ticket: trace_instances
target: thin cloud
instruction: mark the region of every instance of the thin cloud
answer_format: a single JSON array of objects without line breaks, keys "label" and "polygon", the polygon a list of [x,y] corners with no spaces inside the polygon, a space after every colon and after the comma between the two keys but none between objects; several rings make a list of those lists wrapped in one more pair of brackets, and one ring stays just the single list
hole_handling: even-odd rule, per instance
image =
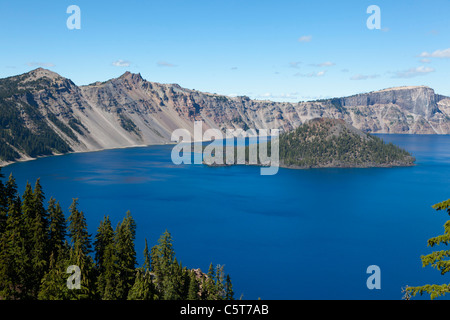
[{"label": "thin cloud", "polygon": [[157,64],[158,66],[163,67],[175,67],[177,66],[173,64],[165,61],[158,61]]},{"label": "thin cloud", "polygon": [[419,57],[428,58],[450,58],[450,48],[446,48],[448,49],[438,50],[437,50],[431,53],[426,52],[422,52],[419,56]]},{"label": "thin cloud", "polygon": [[327,67],[334,66],[335,64],[335,63],[328,61],[326,62],[325,62],[317,64],[310,64],[310,66],[321,67]]},{"label": "thin cloud", "polygon": [[124,60],[118,59],[120,60],[117,60],[113,62],[112,63],[113,66],[120,67],[129,67],[130,65],[130,61]]},{"label": "thin cloud", "polygon": [[28,62],[27,65],[31,67],[54,67],[55,65],[53,63],[39,62]]},{"label": "thin cloud", "polygon": [[355,74],[357,75],[353,75],[350,79],[351,80],[362,80],[373,79],[379,77],[379,75],[375,74],[371,75]]},{"label": "thin cloud", "polygon": [[260,94],[255,96],[256,99],[292,99],[297,100],[298,98],[298,92],[289,93],[273,94],[269,92],[265,92],[267,93]]},{"label": "thin cloud", "polygon": [[310,35],[306,35],[302,36],[298,38],[298,42],[310,42],[312,40],[312,36]]},{"label": "thin cloud", "polygon": [[291,68],[299,68],[299,64],[301,64],[301,62],[299,61],[295,62],[290,62],[289,65]]},{"label": "thin cloud", "polygon": [[407,70],[395,72],[392,78],[412,78],[418,76],[425,75],[435,71],[435,69],[430,67],[420,66],[416,68],[411,68]]},{"label": "thin cloud", "polygon": [[294,74],[294,76],[307,77],[321,77],[325,75],[326,71],[324,69],[323,71],[307,73],[307,74],[298,73]]},{"label": "thin cloud", "polygon": [[424,58],[419,60],[421,63],[430,63],[431,61],[431,60],[427,58]]}]

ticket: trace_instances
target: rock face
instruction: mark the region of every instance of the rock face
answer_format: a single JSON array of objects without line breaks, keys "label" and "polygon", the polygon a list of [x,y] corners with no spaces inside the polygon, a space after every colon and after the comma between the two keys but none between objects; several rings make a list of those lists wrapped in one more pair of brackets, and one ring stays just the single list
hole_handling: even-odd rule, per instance
[{"label": "rock face", "polygon": [[[203,120],[204,129],[248,128],[265,129],[278,128],[289,132],[306,121],[318,117],[341,119],[366,133],[450,134],[450,98],[435,94],[431,88],[421,86],[392,88],[348,97],[297,103],[285,103],[252,100],[247,97],[229,97],[186,89],[174,84],[160,84],[144,80],[140,74],[124,73],[121,77],[84,86],[77,86],[72,81],[46,69],[40,68],[24,74],[0,80],[0,135],[0,140],[6,150],[0,150],[0,161],[5,162],[54,153],[61,153],[165,143],[170,142],[173,129],[184,128],[193,133],[194,120]],[[32,149],[16,139],[18,132],[43,140],[39,148]],[[47,144],[49,140],[59,140],[55,146]],[[10,115],[10,120],[5,121],[6,114]],[[17,122],[12,128],[11,119]]]}]

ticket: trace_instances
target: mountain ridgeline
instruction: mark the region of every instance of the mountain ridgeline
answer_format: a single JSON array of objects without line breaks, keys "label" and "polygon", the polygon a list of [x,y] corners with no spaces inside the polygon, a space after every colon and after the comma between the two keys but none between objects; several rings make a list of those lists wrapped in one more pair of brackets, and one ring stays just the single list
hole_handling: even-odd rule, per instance
[{"label": "mountain ridgeline", "polygon": [[21,75],[0,79],[0,165],[42,156],[125,147],[170,143],[172,131],[182,127],[193,134],[194,121],[203,120],[203,129],[215,128],[223,131],[227,129],[280,129],[284,132],[290,132],[309,120],[316,118],[340,119],[364,132],[371,133],[450,134],[450,98],[437,94],[430,88],[422,86],[392,88],[348,97],[295,103],[252,100],[245,96],[231,97],[182,88],[176,84],[161,84],[144,80],[141,75],[128,72],[117,78],[84,86],[77,86],[72,81],[46,69],[39,68]]}]

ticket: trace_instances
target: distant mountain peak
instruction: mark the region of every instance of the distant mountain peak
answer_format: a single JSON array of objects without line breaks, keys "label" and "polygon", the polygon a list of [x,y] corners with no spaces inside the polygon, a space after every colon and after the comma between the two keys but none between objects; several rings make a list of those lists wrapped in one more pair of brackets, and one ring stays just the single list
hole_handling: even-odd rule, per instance
[{"label": "distant mountain peak", "polygon": [[26,78],[32,78],[33,80],[38,79],[45,77],[52,79],[63,78],[63,77],[56,73],[50,70],[40,67],[38,68],[33,70],[25,74],[25,75],[29,76]]},{"label": "distant mountain peak", "polygon": [[413,90],[422,89],[435,91],[433,89],[429,87],[424,85],[419,85],[421,86],[404,86],[394,87],[383,89],[374,92],[383,92],[392,91],[409,90]]},{"label": "distant mountain peak", "polygon": [[131,73],[130,71],[126,71],[125,73],[121,75],[118,79],[129,79],[135,81],[145,81],[142,77],[140,73]]}]

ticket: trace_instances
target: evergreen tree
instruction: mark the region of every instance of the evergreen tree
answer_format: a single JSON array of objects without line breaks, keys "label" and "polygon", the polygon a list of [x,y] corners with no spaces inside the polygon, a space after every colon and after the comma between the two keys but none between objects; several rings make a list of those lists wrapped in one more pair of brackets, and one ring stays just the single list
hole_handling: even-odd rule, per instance
[{"label": "evergreen tree", "polygon": [[97,230],[97,233],[94,240],[94,246],[96,266],[100,273],[104,270],[105,266],[104,263],[104,259],[106,248],[110,245],[114,243],[114,232],[109,216],[105,216],[103,220],[101,221],[99,226]]},{"label": "evergreen tree", "polygon": [[48,248],[48,228],[47,213],[43,203],[45,198],[40,183],[39,178],[36,182],[33,193],[32,208],[32,215],[30,218],[34,220],[28,222],[32,224],[30,230],[32,234],[30,246],[30,254],[33,272],[33,295],[37,297],[42,278],[47,271],[48,265],[47,265],[49,257],[47,252]]},{"label": "evergreen tree", "polygon": [[91,247],[90,235],[88,232],[86,220],[83,212],[78,210],[78,199],[73,199],[73,203],[70,207],[70,215],[68,219],[69,224],[68,227],[68,233],[70,240],[70,257],[69,259],[70,265],[75,265],[79,267],[81,271],[81,289],[76,289],[70,290],[71,295],[71,299],[82,299],[91,298],[94,296],[95,292],[93,281],[93,261],[90,254],[92,250]]},{"label": "evergreen tree", "polygon": [[116,262],[114,238],[114,232],[108,215],[100,223],[100,225],[97,230],[97,234],[94,242],[96,266],[98,275],[96,287],[101,299],[116,299],[114,290],[113,292],[118,271],[116,266]]},{"label": "evergreen tree", "polygon": [[200,283],[197,278],[195,271],[191,270],[190,272],[189,270],[189,287],[188,291],[187,300],[198,300],[200,299],[199,295],[200,289]]},{"label": "evergreen tree", "polygon": [[218,265],[216,267],[216,271],[215,276],[216,274],[215,284],[216,298],[221,300],[225,298],[225,290],[224,279],[225,281],[224,274],[224,266]]},{"label": "evergreen tree", "polygon": [[17,194],[17,185],[15,179],[11,173],[9,177],[7,182],[6,182],[4,190],[5,194],[5,201],[7,205],[8,206],[9,206],[9,202],[12,202],[16,200]]},{"label": "evergreen tree", "polygon": [[1,171],[1,166],[0,169],[0,238],[1,236],[5,230],[6,226],[7,212],[8,209],[6,195],[6,188],[4,184],[2,178],[3,180],[4,176]]},{"label": "evergreen tree", "polygon": [[225,300],[234,300],[234,294],[231,279],[229,275],[230,274],[227,274],[225,284]]},{"label": "evergreen tree", "polygon": [[1,238],[0,247],[0,296],[4,299],[28,299],[33,298],[32,293],[32,281],[30,277],[31,264],[27,250],[24,236],[25,230],[23,222],[23,216],[21,210],[21,202],[18,196],[15,201],[10,201],[5,231]]},{"label": "evergreen tree", "polygon": [[[69,275],[65,271],[66,259],[63,259],[64,253],[60,252],[58,255],[52,251],[50,257],[49,268],[46,274],[43,276],[41,285],[40,290],[38,295],[38,299],[43,300],[62,300],[70,298],[69,291],[67,287],[67,279]],[[59,252],[63,249],[63,245],[57,249]],[[58,256],[58,260],[55,259],[55,256]]]},{"label": "evergreen tree", "polygon": [[144,258],[144,262],[143,267],[136,270],[136,278],[134,283],[132,287],[129,292],[128,297],[129,300],[155,300],[155,287],[153,283],[152,275],[150,271],[151,266],[150,261],[150,254],[148,248],[147,240],[145,238]]},{"label": "evergreen tree", "polygon": [[158,244],[151,248],[151,257],[152,271],[155,273],[157,289],[160,299],[167,299],[173,297],[173,290],[171,282],[171,277],[172,265],[174,264],[175,254],[173,247],[173,241],[170,233],[166,230],[161,236],[158,240]]},{"label": "evergreen tree", "polygon": [[148,246],[147,239],[145,239],[145,246],[143,256],[144,254],[144,262],[143,267],[145,271],[150,271],[151,269],[151,262],[150,253],[148,249]]},{"label": "evergreen tree", "polygon": [[59,203],[54,198],[50,198],[48,207],[49,229],[49,241],[48,252],[54,255],[54,260],[58,262],[58,255],[61,250],[65,249],[65,241],[67,233],[66,228],[67,230],[66,221],[63,212]]},{"label": "evergreen tree", "polygon": [[128,300],[154,300],[154,287],[152,282],[152,278],[150,272],[143,269],[137,269],[136,274],[136,278],[134,283],[128,294]]},{"label": "evergreen tree", "polygon": [[115,250],[119,270],[118,283],[116,288],[119,299],[126,299],[128,296],[128,292],[131,288],[134,282],[135,278],[136,255],[134,243],[136,231],[136,224],[129,211],[128,211],[122,222],[118,224],[115,234]]},{"label": "evergreen tree", "polygon": [[[441,276],[450,271],[450,260],[444,260],[450,256],[450,250],[441,250],[439,251],[435,251],[429,254],[421,256],[423,267],[425,267],[429,265],[441,272]],[[450,284],[444,284],[438,285],[434,284],[432,285],[426,285],[414,287],[407,287],[405,291],[408,296],[414,296],[425,293],[429,294],[432,300],[440,296],[450,293]],[[450,219],[444,225],[444,234],[432,238],[428,240],[428,246],[432,247],[443,244],[448,245],[450,242]],[[437,211],[445,210],[450,216],[450,199],[432,206]]]},{"label": "evergreen tree", "polygon": [[206,298],[208,300],[215,300],[218,298],[218,294],[216,284],[216,277],[215,270],[212,263],[211,263],[208,270],[207,277],[205,282]]}]

